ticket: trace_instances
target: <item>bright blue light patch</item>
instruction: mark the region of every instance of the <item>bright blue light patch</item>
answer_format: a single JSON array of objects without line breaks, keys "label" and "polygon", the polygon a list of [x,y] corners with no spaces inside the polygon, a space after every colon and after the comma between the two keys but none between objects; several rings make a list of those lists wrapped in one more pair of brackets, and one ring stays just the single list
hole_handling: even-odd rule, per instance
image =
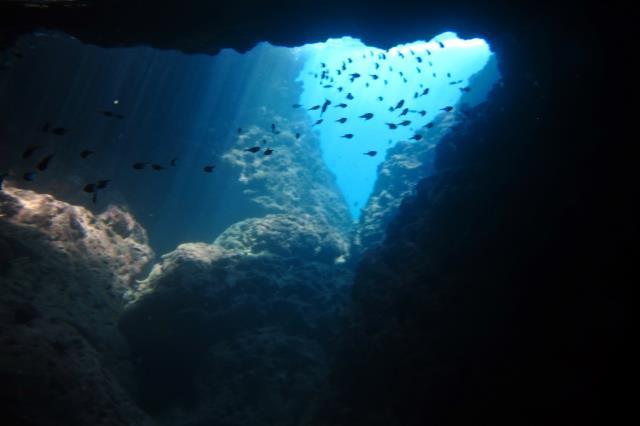
[{"label": "bright blue light patch", "polygon": [[[407,140],[439,114],[444,113],[441,108],[455,105],[464,93],[460,89],[468,86],[470,77],[483,69],[492,55],[488,44],[482,39],[461,40],[451,31],[435,37],[429,42],[420,41],[395,47],[387,51],[366,46],[359,40],[347,37],[305,46],[300,50],[308,59],[298,79],[304,84],[300,102],[308,111],[312,124],[322,118],[322,123],[313,127],[320,139],[324,160],[334,174],[354,219],[358,218],[372,191],[377,177],[377,167],[385,158],[386,151],[401,140]],[[326,99],[332,101],[323,114],[321,109],[308,110],[314,106],[324,104]],[[366,113],[374,113],[371,121],[359,117]],[[405,105],[390,112],[403,99]],[[399,125],[404,119],[412,122],[406,126]],[[397,124],[397,129],[391,129],[385,123]],[[375,156],[363,155],[370,151],[377,151]],[[342,138],[346,134],[354,134],[352,139]],[[406,107],[410,110],[403,116],[399,116]],[[347,103],[347,108],[336,107],[341,103]],[[337,122],[340,118],[348,119],[344,124]],[[428,94],[422,95],[428,87]],[[423,116],[419,111],[427,111]],[[354,97],[348,100],[349,93]]]}]

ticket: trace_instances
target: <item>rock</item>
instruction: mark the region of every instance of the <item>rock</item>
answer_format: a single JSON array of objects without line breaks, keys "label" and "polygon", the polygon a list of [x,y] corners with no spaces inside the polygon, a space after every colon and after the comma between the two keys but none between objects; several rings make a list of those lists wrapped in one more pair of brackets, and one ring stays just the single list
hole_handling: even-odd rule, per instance
[{"label": "rock", "polygon": [[135,279],[154,255],[148,245],[145,232],[128,213],[111,206],[103,215],[95,216],[86,209],[61,202],[50,196],[4,186],[0,194],[0,333],[0,345],[3,349],[0,359],[0,397],[8,409],[3,410],[3,419],[11,424],[48,425],[52,424],[133,425],[150,425],[150,420],[139,410],[126,389],[128,364],[126,343],[116,328],[116,321],[126,302],[126,296],[137,284]]},{"label": "rock", "polygon": [[372,248],[381,243],[384,239],[387,227],[394,217],[403,200],[414,192],[415,187],[421,179],[430,175],[434,172],[434,159],[437,145],[440,140],[459,119],[456,114],[440,115],[431,129],[420,129],[417,133],[424,137],[420,142],[400,141],[388,151],[385,161],[379,166],[377,179],[371,195],[364,209],[354,234],[353,245],[353,257],[358,258],[363,251]]},{"label": "rock", "polygon": [[[261,145],[259,141],[271,139],[273,135],[264,129],[269,125],[249,127],[237,140],[236,145],[223,155],[224,161],[239,172],[238,181],[243,184],[245,194],[254,203],[262,207],[265,214],[310,215],[316,221],[323,222],[345,233],[352,227],[352,221],[344,200],[335,182],[335,178],[328,170],[322,158],[318,139],[310,132],[302,134],[299,139],[295,137],[293,129],[308,129],[308,119],[299,112],[293,114],[295,121],[291,121],[265,110],[261,121],[276,123],[279,130],[277,146],[271,146],[275,150],[271,156],[265,156],[261,151],[254,154],[244,150],[252,144]],[[264,145],[263,149],[271,145]]]},{"label": "rock", "polygon": [[[346,243],[341,234],[308,216],[268,215],[263,218],[250,219],[234,225],[218,237],[213,244],[184,244],[165,256],[154,268],[123,316],[119,326],[132,347],[140,389],[139,399],[161,424],[169,424],[177,417],[199,424],[215,421],[219,424],[296,424],[309,408],[312,400],[327,377],[329,357],[338,331],[352,273],[337,259],[346,252]],[[180,409],[181,404],[192,404],[190,409]]]}]

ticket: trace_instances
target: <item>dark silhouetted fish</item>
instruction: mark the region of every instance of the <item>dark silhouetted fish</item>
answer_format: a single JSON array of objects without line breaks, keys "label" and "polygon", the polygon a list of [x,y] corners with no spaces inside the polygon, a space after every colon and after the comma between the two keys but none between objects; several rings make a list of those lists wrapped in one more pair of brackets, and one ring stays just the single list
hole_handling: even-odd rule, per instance
[{"label": "dark silhouetted fish", "polygon": [[354,135],[352,134],[345,134],[341,136],[342,138],[351,139],[352,139]]},{"label": "dark silhouetted fish", "polygon": [[124,117],[123,115],[115,113],[111,111],[105,110],[99,110],[98,112],[103,115],[107,117],[121,119],[125,118]]},{"label": "dark silhouetted fish", "polygon": [[296,133],[295,135],[296,139],[299,139],[300,137],[300,133]]},{"label": "dark silhouetted fish", "polygon": [[370,74],[371,78],[375,80],[377,80],[379,78],[378,75],[374,74]]},{"label": "dark silhouetted fish", "polygon": [[29,145],[22,154],[22,158],[25,159],[29,158],[37,149],[41,148],[41,146],[37,145]]},{"label": "dark silhouetted fish", "polygon": [[404,116],[408,113],[409,109],[410,108],[404,108],[400,114],[398,115],[400,116]]},{"label": "dark silhouetted fish", "polygon": [[316,121],[311,127],[321,124],[323,121],[323,119],[320,119]]},{"label": "dark silhouetted fish", "polygon": [[340,92],[344,91],[343,90],[343,87],[339,87],[336,89]]},{"label": "dark silhouetted fish", "polygon": [[238,134],[241,134],[242,132],[242,128],[238,128],[237,131]]},{"label": "dark silhouetted fish", "polygon": [[272,154],[273,153],[273,149],[269,148],[265,150],[263,154],[266,156],[268,156]]},{"label": "dark silhouetted fish", "polygon": [[293,104],[292,107],[296,109],[300,108],[303,106],[300,104]]},{"label": "dark silhouetted fish", "polygon": [[85,159],[91,155],[95,153],[95,151],[89,150],[84,150],[80,152],[80,157],[83,159]]},{"label": "dark silhouetted fish", "polygon": [[358,73],[354,73],[350,74],[350,81],[352,82],[356,79],[360,77],[360,74]]},{"label": "dark silhouetted fish", "polygon": [[347,99],[352,100],[354,99],[354,96],[350,93],[348,93],[347,98]]},{"label": "dark silhouetted fish", "polygon": [[321,63],[321,67],[324,68],[326,67],[326,64],[322,62]]},{"label": "dark silhouetted fish", "polygon": [[409,120],[405,120],[397,124],[403,126],[407,126],[412,122]]},{"label": "dark silhouetted fish", "polygon": [[158,171],[165,170],[165,167],[161,165],[156,164],[152,164],[151,166],[153,170]]},{"label": "dark silhouetted fish", "polygon": [[423,127],[430,128],[434,127],[434,122],[430,122],[428,123]]},{"label": "dark silhouetted fish", "polygon": [[33,181],[36,174],[36,172],[32,171],[31,171],[24,173],[23,178],[26,181]]},{"label": "dark silhouetted fish", "polygon": [[331,88],[334,86],[330,84],[326,84],[328,85],[324,85],[323,88]]},{"label": "dark silhouetted fish", "polygon": [[420,96],[424,96],[428,94],[430,89],[429,88],[425,88],[421,94]]},{"label": "dark silhouetted fish", "polygon": [[348,62],[351,63],[353,62],[351,58],[347,58]]},{"label": "dark silhouetted fish", "polygon": [[413,135],[410,139],[410,140],[414,140],[418,141],[422,139],[424,137],[420,136],[422,135],[417,134]]},{"label": "dark silhouetted fish", "polygon": [[377,153],[377,151],[369,151],[365,153],[362,154],[367,155],[372,157],[375,156]]},{"label": "dark silhouetted fish", "polygon": [[50,154],[42,159],[36,166],[38,170],[43,171],[47,169],[51,160],[55,155],[56,154]]},{"label": "dark silhouetted fish", "polygon": [[205,167],[204,165],[203,171],[207,173],[211,173],[214,170],[215,166],[211,165],[206,165]]},{"label": "dark silhouetted fish", "polygon": [[316,105],[308,109],[309,111],[316,110],[320,109],[321,107],[320,105]]},{"label": "dark silhouetted fish", "polygon": [[449,72],[447,72],[447,77],[450,78],[451,78],[451,73]]},{"label": "dark silhouetted fish", "polygon": [[376,62],[375,64],[375,68],[376,70],[379,69],[380,65]]},{"label": "dark silhouetted fish", "polygon": [[430,57],[431,53],[427,48],[426,50],[427,53]]},{"label": "dark silhouetted fish", "polygon": [[438,45],[439,43],[440,48],[444,48],[445,47],[443,43],[441,41],[437,41]]},{"label": "dark silhouetted fish", "polygon": [[402,53],[399,53],[399,56],[404,59],[405,57],[406,56]]},{"label": "dark silhouetted fish", "polygon": [[391,129],[397,129],[397,125],[393,123],[384,123]]},{"label": "dark silhouetted fish", "polygon": [[420,110],[422,111],[414,111],[420,114],[421,116],[425,116],[426,115],[426,111],[424,110]]},{"label": "dark silhouetted fish", "polygon": [[72,130],[70,129],[69,129],[61,127],[56,127],[51,130],[51,133],[56,134],[54,135],[62,136],[66,134]]},{"label": "dark silhouetted fish", "polygon": [[177,163],[177,158],[173,158],[170,162],[171,167],[175,167]]},{"label": "dark silhouetted fish", "polygon": [[422,58],[418,56],[417,58],[416,56],[416,60],[420,63],[422,63]]},{"label": "dark silhouetted fish", "polygon": [[334,107],[339,108],[346,108],[347,106],[347,104],[345,103],[342,103],[338,104]]},{"label": "dark silhouetted fish", "polygon": [[382,96],[378,96],[377,99],[379,101],[383,101],[383,97]]},{"label": "dark silhouetted fish", "polygon": [[322,106],[321,113],[321,115],[323,115],[327,108],[331,103],[331,101],[327,99],[326,99]]},{"label": "dark silhouetted fish", "polygon": [[89,183],[84,186],[83,191],[89,193],[94,193],[96,190],[96,184],[94,183]]},{"label": "dark silhouetted fish", "polygon": [[258,146],[253,146],[255,147],[247,148],[243,151],[252,152],[250,153],[255,153],[259,151],[260,151],[261,148]]},{"label": "dark silhouetted fish", "polygon": [[422,72],[420,68],[418,67],[416,67],[417,73],[421,73]]},{"label": "dark silhouetted fish", "polygon": [[358,117],[361,118],[362,118],[366,120],[369,120],[374,117],[373,113],[366,113]]},{"label": "dark silhouetted fish", "polygon": [[341,123],[342,124],[344,124],[347,120],[347,118],[343,117],[344,118],[341,118],[337,120],[334,121]]},{"label": "dark silhouetted fish", "polygon": [[458,89],[462,92],[468,92],[466,93],[470,92],[471,88],[469,87],[463,87],[465,88],[460,88]]},{"label": "dark silhouetted fish", "polygon": [[403,100],[399,101],[393,109],[397,109],[401,108],[404,104],[404,102],[406,101]]},{"label": "dark silhouetted fish", "polygon": [[143,170],[146,166],[149,163],[145,162],[137,162],[132,165],[132,168],[136,170]]},{"label": "dark silhouetted fish", "polygon": [[453,107],[451,106],[446,106],[446,107],[439,109],[446,112],[451,112],[453,109]]},{"label": "dark silhouetted fish", "polygon": [[273,122],[271,125],[271,129],[273,134],[278,134],[281,132],[276,129],[276,126]]}]

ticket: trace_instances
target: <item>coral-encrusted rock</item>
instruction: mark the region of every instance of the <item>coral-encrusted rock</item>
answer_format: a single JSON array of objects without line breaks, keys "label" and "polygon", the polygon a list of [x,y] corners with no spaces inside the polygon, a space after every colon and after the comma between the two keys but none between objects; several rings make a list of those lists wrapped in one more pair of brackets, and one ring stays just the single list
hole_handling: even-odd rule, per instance
[{"label": "coral-encrusted rock", "polygon": [[[146,408],[157,414],[159,420],[170,425],[172,416],[191,418],[193,422],[227,424],[297,424],[327,375],[328,353],[341,321],[345,298],[351,279],[351,272],[337,259],[345,252],[346,244],[341,235],[311,218],[282,215],[269,215],[264,218],[247,220],[231,227],[212,244],[183,244],[163,258],[143,283],[137,298],[123,316],[121,326],[139,363],[135,366],[141,386],[140,399]],[[173,405],[181,399],[190,400],[196,390],[201,403],[189,414]]]},{"label": "coral-encrusted rock", "polygon": [[0,398],[12,408],[2,414],[12,424],[47,425],[56,424],[79,425],[135,425],[149,424],[149,420],[136,406],[119,381],[125,379],[128,367],[126,343],[115,327],[117,318],[125,303],[125,295],[136,284],[134,280],[154,254],[147,244],[145,233],[129,214],[113,207],[97,217],[85,209],[61,202],[48,195],[6,187],[0,194],[0,336],[1,357],[0,362]]}]

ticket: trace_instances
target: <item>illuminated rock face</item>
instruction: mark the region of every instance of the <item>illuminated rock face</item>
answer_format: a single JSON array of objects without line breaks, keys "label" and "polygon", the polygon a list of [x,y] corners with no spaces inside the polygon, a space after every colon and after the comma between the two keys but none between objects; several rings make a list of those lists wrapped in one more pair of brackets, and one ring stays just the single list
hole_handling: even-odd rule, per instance
[{"label": "illuminated rock face", "polygon": [[48,195],[6,187],[0,194],[0,333],[2,383],[0,393],[9,411],[2,411],[7,424],[120,424],[148,424],[148,419],[135,405],[121,383],[128,383],[127,345],[115,326],[127,296],[136,284],[134,279],[153,256],[145,232],[128,213],[112,207],[98,217],[85,209],[59,201]]},{"label": "illuminated rock face", "polygon": [[[311,125],[321,119],[321,123],[314,127],[321,141],[322,156],[330,170],[335,174],[337,183],[346,200],[353,218],[359,217],[375,185],[378,167],[385,159],[387,150],[400,141],[408,141],[426,125],[441,115],[449,114],[445,108],[454,107],[465,94],[478,90],[483,98],[487,90],[498,78],[497,72],[480,87],[469,87],[470,79],[484,68],[492,56],[489,45],[482,39],[461,40],[453,33],[444,33],[427,42],[419,41],[384,50],[367,46],[358,40],[350,38],[335,39],[299,48],[300,53],[309,57],[299,77],[304,87],[299,103],[308,110]],[[362,155],[375,150],[375,156]],[[327,109],[321,108],[328,100]],[[349,138],[343,135],[354,135]]]}]

